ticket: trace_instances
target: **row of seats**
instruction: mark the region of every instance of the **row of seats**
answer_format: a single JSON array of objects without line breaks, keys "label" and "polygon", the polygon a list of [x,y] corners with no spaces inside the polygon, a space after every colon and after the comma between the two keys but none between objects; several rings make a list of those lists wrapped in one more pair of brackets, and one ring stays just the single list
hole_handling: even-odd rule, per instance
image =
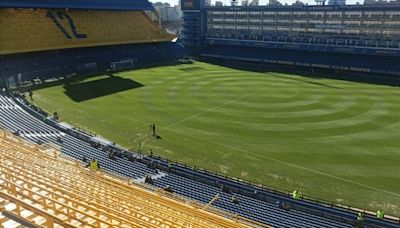
[{"label": "row of seats", "polygon": [[[253,220],[277,227],[350,227],[353,225],[306,213],[293,209],[289,210],[279,209],[274,202],[270,202],[235,193],[224,192],[219,188],[184,177],[175,174],[171,172],[164,175],[160,175],[153,183],[156,187],[163,188],[169,187],[173,192],[185,197],[204,203],[208,203],[219,193],[219,198],[211,204],[216,207],[230,212],[235,213]],[[0,96],[0,122],[4,127],[13,132],[17,131],[22,137],[35,142],[51,143],[60,146],[63,153],[76,159],[82,159],[84,156],[89,159],[94,158],[98,159],[102,168],[125,177],[130,177],[139,180],[149,175],[153,175],[159,171],[150,168],[141,162],[134,162],[119,158],[115,161],[109,158],[103,150],[92,147],[89,143],[64,133],[48,125],[34,117],[16,103],[14,99],[3,92]],[[240,203],[234,203],[231,197],[236,197]]]},{"label": "row of seats", "polygon": [[[2,209],[0,215],[0,227],[153,227],[214,227],[245,228],[248,223],[253,224],[253,222],[227,213],[215,214],[215,210],[203,210],[204,205],[190,203],[179,198],[172,197],[169,193],[163,192],[155,194],[154,189],[143,188],[144,186],[117,179],[103,172],[94,172],[79,165],[75,161],[59,156],[59,151],[46,147],[36,146],[12,135],[8,132],[0,131],[0,204]],[[45,166],[46,171],[42,172]]]},{"label": "row of seats", "polygon": [[[336,221],[331,221],[317,216],[306,214],[303,212],[293,210],[287,211],[283,209],[278,209],[275,204],[270,203],[245,196],[231,193],[226,193],[217,188],[185,178],[171,174],[155,181],[156,187],[164,188],[167,186],[172,186],[173,190],[177,193],[204,203],[209,202],[215,195],[219,194],[219,199],[214,202],[213,206],[236,213],[246,217],[250,217],[255,220],[259,221],[263,221],[275,227],[312,227],[317,225],[321,227],[349,227],[349,225],[337,223]],[[237,197],[239,204],[232,203],[232,197]]]},{"label": "row of seats", "polygon": [[6,54],[27,52],[58,49],[84,47],[121,44],[142,43],[166,41],[172,40],[171,36],[161,31],[156,24],[153,23],[143,11],[104,11],[66,10],[26,9],[0,9],[0,45],[0,54]]},{"label": "row of seats", "polygon": [[[300,50],[278,49],[269,49],[266,52],[264,49],[255,47],[236,46],[220,45],[211,45],[206,48],[202,54],[204,56],[219,56],[219,58],[232,59],[251,59],[252,61],[257,60],[267,62],[269,61],[274,62],[289,62],[305,66],[324,66],[333,70],[334,66],[353,71],[358,71],[363,68],[363,72],[382,74],[382,73],[389,74],[393,74],[396,79],[400,70],[397,57],[387,56],[362,55],[343,53],[334,53],[329,50],[323,52],[319,51],[311,51],[304,55],[304,51]],[[382,81],[384,81],[384,77],[377,77]]]},{"label": "row of seats", "polygon": [[94,158],[98,159],[103,169],[114,172],[118,174],[136,179],[145,176],[149,173],[154,172],[153,170],[149,169],[144,165],[139,163],[131,164],[133,162],[121,159],[116,163],[108,157],[108,154],[101,150],[94,148],[88,143],[82,141],[67,134],[64,133],[60,143],[58,136],[54,135],[52,136],[48,133],[56,133],[60,134],[60,132],[29,115],[24,110],[12,103],[11,97],[0,96],[0,104],[9,106],[14,105],[14,110],[7,108],[0,108],[0,122],[9,130],[14,132],[18,131],[21,136],[33,142],[49,143],[61,147],[62,152],[69,156],[81,160],[84,156],[87,160]]},{"label": "row of seats", "polygon": [[88,1],[74,0],[51,0],[47,1],[29,0],[0,0],[0,8],[55,8],[72,9],[103,10],[149,10],[153,9],[153,8],[150,2],[146,0],[137,0],[133,1],[119,0],[92,0]]}]

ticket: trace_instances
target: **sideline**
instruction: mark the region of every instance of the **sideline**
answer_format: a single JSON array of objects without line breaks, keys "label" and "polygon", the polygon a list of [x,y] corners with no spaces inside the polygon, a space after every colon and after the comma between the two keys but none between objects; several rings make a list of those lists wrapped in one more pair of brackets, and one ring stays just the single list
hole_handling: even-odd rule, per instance
[{"label": "sideline", "polygon": [[[276,159],[264,155],[262,156],[258,156],[278,163],[280,163],[289,166],[315,173],[321,175],[346,182],[349,183],[372,190],[376,191],[390,195],[397,197],[400,197],[400,194],[395,193],[371,186],[356,182],[330,174],[298,165],[288,162]],[[209,143],[223,147],[241,152],[255,154],[252,152],[250,152],[240,148],[212,141],[201,137],[188,135],[175,130],[167,129],[169,131],[201,140]]]}]

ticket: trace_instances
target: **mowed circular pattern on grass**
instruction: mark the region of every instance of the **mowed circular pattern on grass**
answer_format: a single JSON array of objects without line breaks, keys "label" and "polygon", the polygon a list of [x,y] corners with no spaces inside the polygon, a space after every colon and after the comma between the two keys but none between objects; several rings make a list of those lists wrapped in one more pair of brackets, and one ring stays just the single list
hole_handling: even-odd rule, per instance
[{"label": "mowed circular pattern on grass", "polygon": [[[64,94],[65,87],[57,86],[35,91],[36,102],[49,111],[57,110],[63,120],[85,127],[135,150],[140,141],[145,152],[150,148],[157,154],[194,165],[284,190],[300,189],[307,195],[339,203],[352,205],[373,210],[383,207],[390,213],[399,215],[400,193],[400,91],[397,87],[384,86],[318,78],[310,78],[270,72],[261,73],[238,70],[201,63],[184,65],[159,67],[115,74],[116,76],[142,83],[143,87],[118,92],[75,103]],[[157,126],[157,131],[162,139],[157,140],[150,136],[148,125],[154,122]],[[91,81],[101,80],[104,76],[86,80]]]}]

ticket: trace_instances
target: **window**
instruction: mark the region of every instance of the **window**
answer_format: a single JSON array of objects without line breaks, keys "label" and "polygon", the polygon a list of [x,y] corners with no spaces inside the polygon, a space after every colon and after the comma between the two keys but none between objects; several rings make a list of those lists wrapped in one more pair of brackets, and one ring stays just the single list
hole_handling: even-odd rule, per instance
[{"label": "window", "polygon": [[293,12],[293,16],[303,16],[307,15],[307,12]]},{"label": "window", "polygon": [[341,17],[342,16],[342,12],[327,12],[327,14],[326,12],[327,16],[332,17]]},{"label": "window", "polygon": [[275,20],[271,19],[263,19],[263,22],[266,23],[275,23]]},{"label": "window", "polygon": [[225,17],[224,22],[233,23],[235,20],[236,19],[230,18],[226,18]]},{"label": "window", "polygon": [[250,22],[255,23],[259,23],[262,21],[259,19],[250,19]]},{"label": "window", "polygon": [[276,12],[264,12],[263,14],[265,15],[272,16],[276,14]]},{"label": "window", "polygon": [[384,24],[387,25],[400,25],[400,21],[385,21]]},{"label": "window", "polygon": [[364,21],[363,23],[366,25],[377,25],[381,24],[381,21]]},{"label": "window", "polygon": [[291,12],[278,12],[278,15],[283,16],[290,16],[291,14]]},{"label": "window", "polygon": [[293,20],[293,23],[296,24],[306,24],[306,20]]},{"label": "window", "polygon": [[264,31],[272,31],[276,29],[273,27],[269,27],[266,26],[262,27]]}]

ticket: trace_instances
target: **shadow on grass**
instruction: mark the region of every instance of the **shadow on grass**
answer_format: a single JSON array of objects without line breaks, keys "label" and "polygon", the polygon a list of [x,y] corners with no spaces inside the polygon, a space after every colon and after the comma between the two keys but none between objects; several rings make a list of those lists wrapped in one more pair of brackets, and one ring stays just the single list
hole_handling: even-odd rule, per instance
[{"label": "shadow on grass", "polygon": [[64,85],[65,92],[63,92],[73,100],[77,102],[80,102],[120,92],[137,88],[143,87],[144,85],[140,83],[133,80],[127,79],[122,78],[117,76],[109,75],[109,77],[91,81],[83,82],[78,82]]},{"label": "shadow on grass", "polygon": [[164,139],[159,135],[155,135],[155,137],[154,135],[155,139],[159,140]]},{"label": "shadow on grass", "polygon": [[[42,78],[42,82],[38,84],[34,83],[28,86],[21,86],[18,90],[23,93],[23,92],[32,91],[58,86],[63,86],[74,83],[81,82],[87,79],[94,77],[110,74],[115,74],[115,73],[131,71],[142,69],[150,69],[154,67],[169,66],[178,66],[189,65],[193,64],[193,61],[187,60],[175,60],[171,61],[159,62],[149,64],[145,64],[131,69],[127,69],[119,71],[109,71],[104,69],[100,69],[96,72],[82,73],[83,72],[73,74],[66,76]],[[111,76],[113,75],[108,75]]]},{"label": "shadow on grass", "polygon": [[204,70],[204,68],[202,67],[188,67],[184,68],[179,68],[180,71],[188,72],[195,71]]},{"label": "shadow on grass", "polygon": [[[323,83],[313,82],[305,80],[303,80],[291,77],[288,77],[280,75],[279,77],[285,78],[287,79],[301,82],[315,85],[329,88],[333,89],[337,89],[342,90],[342,88],[330,85],[325,84]],[[304,77],[306,76],[301,76]]]}]

